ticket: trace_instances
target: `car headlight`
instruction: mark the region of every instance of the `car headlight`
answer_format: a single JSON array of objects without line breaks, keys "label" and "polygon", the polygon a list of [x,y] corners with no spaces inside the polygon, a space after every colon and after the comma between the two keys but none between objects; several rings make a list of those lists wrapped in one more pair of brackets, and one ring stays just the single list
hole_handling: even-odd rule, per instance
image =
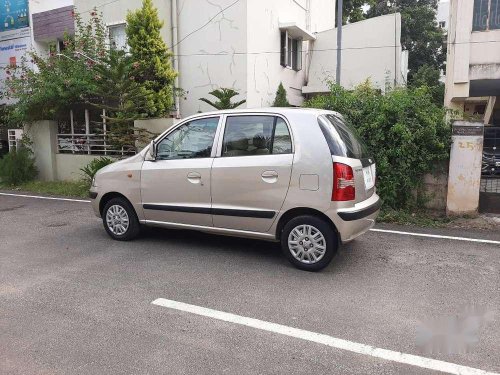
[{"label": "car headlight", "polygon": [[97,178],[93,177],[91,185],[92,187],[96,187],[97,186],[96,183],[96,179]]}]

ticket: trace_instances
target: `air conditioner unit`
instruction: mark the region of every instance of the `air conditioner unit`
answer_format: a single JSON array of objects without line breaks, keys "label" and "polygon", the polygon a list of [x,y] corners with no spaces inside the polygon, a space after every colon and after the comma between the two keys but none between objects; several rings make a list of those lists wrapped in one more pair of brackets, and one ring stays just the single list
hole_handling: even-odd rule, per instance
[{"label": "air conditioner unit", "polygon": [[23,130],[21,129],[9,129],[8,132],[8,137],[9,151],[16,150],[17,150],[21,143],[21,142],[23,135]]}]

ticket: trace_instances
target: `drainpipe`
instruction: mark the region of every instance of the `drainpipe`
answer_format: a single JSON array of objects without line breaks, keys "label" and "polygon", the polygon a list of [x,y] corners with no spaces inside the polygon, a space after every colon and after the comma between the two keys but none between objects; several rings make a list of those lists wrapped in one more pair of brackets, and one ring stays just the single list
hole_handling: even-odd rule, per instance
[{"label": "drainpipe", "polygon": [[[313,41],[308,41],[308,45],[305,58],[305,75],[304,80],[305,78],[305,84],[303,85],[307,85],[309,80],[310,61],[311,57],[311,52],[313,44]],[[311,0],[307,0],[306,3],[306,30],[310,32],[312,31],[311,28]]]},{"label": "drainpipe", "polygon": [[[173,61],[173,68],[177,73],[174,82],[175,88],[178,89],[179,87],[179,66],[178,62],[179,60],[178,35],[178,23],[177,4],[178,0],[171,0],[171,19],[172,29]],[[179,119],[181,118],[180,109],[180,99],[178,93],[174,93],[174,97],[176,110],[176,118]]]}]

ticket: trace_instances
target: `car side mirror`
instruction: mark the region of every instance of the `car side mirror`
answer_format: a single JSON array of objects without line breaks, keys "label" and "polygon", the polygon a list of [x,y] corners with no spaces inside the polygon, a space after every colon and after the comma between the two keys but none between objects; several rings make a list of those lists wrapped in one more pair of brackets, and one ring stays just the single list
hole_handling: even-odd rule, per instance
[{"label": "car side mirror", "polygon": [[150,156],[152,160],[155,160],[156,158],[156,147],[154,140],[152,140],[149,145],[149,149],[148,151]]}]

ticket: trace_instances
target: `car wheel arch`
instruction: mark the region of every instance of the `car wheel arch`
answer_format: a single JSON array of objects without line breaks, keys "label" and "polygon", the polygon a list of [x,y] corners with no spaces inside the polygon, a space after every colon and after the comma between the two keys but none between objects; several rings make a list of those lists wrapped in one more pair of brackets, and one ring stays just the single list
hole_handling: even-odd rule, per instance
[{"label": "car wheel arch", "polygon": [[112,199],[117,198],[121,198],[127,201],[134,210],[134,214],[135,214],[137,218],[137,212],[135,212],[135,210],[134,206],[127,197],[120,193],[116,192],[109,192],[105,194],[104,194],[99,203],[99,211],[101,215],[102,216],[104,208],[107,202],[108,202]]},{"label": "car wheel arch", "polygon": [[330,225],[336,234],[338,239],[340,239],[339,233],[335,225],[331,219],[321,211],[315,209],[304,207],[297,207],[289,210],[284,213],[279,219],[278,223],[276,227],[276,238],[279,242],[282,232],[286,224],[292,219],[299,216],[308,215],[317,217],[323,220]]}]

